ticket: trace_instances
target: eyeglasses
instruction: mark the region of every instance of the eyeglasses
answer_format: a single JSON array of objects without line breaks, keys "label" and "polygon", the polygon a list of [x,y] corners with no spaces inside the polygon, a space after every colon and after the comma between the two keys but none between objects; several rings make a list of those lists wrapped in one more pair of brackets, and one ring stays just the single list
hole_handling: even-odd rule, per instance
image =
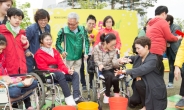
[{"label": "eyeglasses", "polygon": [[75,26],[79,23],[72,24],[68,23],[68,26]]}]

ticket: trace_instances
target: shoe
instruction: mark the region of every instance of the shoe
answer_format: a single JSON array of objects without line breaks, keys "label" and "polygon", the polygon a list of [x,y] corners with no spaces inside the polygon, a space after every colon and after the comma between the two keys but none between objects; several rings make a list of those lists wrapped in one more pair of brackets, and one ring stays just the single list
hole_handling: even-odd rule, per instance
[{"label": "shoe", "polygon": [[179,102],[174,106],[179,109],[184,109],[184,99],[180,99]]},{"label": "shoe", "polygon": [[75,101],[76,103],[77,104],[81,102],[85,102],[86,100],[82,97],[79,98],[79,99]]},{"label": "shoe", "polygon": [[122,73],[119,77],[119,79],[125,78],[124,77],[124,75]]},{"label": "shoe", "polygon": [[99,78],[104,79],[106,78],[101,74],[100,73]]},{"label": "shoe", "polygon": [[65,101],[67,105],[72,106],[76,106],[76,104],[73,98],[74,97],[70,95],[70,96],[65,98]]},{"label": "shoe", "polygon": [[109,102],[109,96],[108,98],[105,94],[104,96],[103,103],[108,104]]},{"label": "shoe", "polygon": [[167,89],[174,88],[173,83],[171,83],[169,82],[167,86]]},{"label": "shoe", "polygon": [[105,78],[102,73],[102,72],[99,71],[98,76],[100,79],[105,79]]},{"label": "shoe", "polygon": [[82,91],[87,91],[87,87],[85,86],[83,86],[82,89]]}]

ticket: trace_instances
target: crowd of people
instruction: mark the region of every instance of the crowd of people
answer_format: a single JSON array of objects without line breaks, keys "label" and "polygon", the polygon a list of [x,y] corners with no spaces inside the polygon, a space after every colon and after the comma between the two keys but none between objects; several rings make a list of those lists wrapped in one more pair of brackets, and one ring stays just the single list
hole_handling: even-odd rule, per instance
[{"label": "crowd of people", "polygon": [[[0,0],[0,69],[0,80],[5,81],[8,86],[24,80],[20,76],[13,79],[9,76],[13,75],[24,74],[32,72],[36,69],[43,70],[48,70],[52,72],[55,80],[60,86],[64,95],[66,104],[73,106],[86,100],[81,95],[80,86],[80,82],[82,86],[82,91],[87,91],[85,77],[84,62],[88,61],[93,55],[95,64],[99,69],[99,74],[104,76],[106,90],[105,91],[103,103],[109,103],[110,92],[114,92],[114,97],[120,97],[119,78],[123,74],[127,74],[131,76],[133,80],[132,86],[133,94],[129,99],[129,107],[133,108],[140,105],[142,106],[142,110],[164,110],[167,106],[167,88],[173,88],[174,76],[178,81],[179,75],[182,75],[182,82],[180,92],[182,98],[176,105],[177,108],[184,108],[184,76],[182,72],[182,67],[184,60],[184,41],[182,41],[182,37],[175,34],[176,30],[182,30],[179,26],[173,23],[174,19],[173,15],[168,15],[168,8],[165,6],[158,6],[155,10],[155,17],[148,20],[143,29],[138,34],[133,44],[133,51],[136,55],[121,58],[118,53],[122,47],[121,44],[121,38],[118,32],[113,29],[115,22],[112,16],[106,16],[103,21],[104,28],[100,30],[96,30],[94,27],[97,21],[94,15],[89,15],[86,21],[86,26],[79,25],[79,17],[77,13],[73,12],[69,13],[67,19],[67,26],[60,29],[57,35],[57,39],[55,45],[56,49],[52,47],[53,40],[52,42],[51,28],[49,24],[50,16],[48,12],[44,9],[38,9],[34,16],[35,23],[32,24],[25,29],[27,30],[22,30],[20,27],[21,22],[24,18],[24,13],[19,9],[12,7],[13,3],[13,0]],[[11,98],[15,98],[20,96],[29,90],[37,87],[37,81],[33,80],[28,84],[24,82],[25,86],[9,86],[9,93]],[[170,71],[168,84],[167,87],[163,79],[164,74],[163,55],[165,52],[168,58]],[[24,100],[26,110],[33,110],[29,97]],[[133,64],[132,69],[122,70],[121,71],[120,66],[127,63]],[[89,80],[90,88],[93,87],[92,81],[94,78],[94,73],[89,73]],[[68,81],[72,82],[73,91],[72,96],[68,85],[67,86]],[[17,104],[15,103],[12,106],[17,109]],[[112,85],[113,87],[113,91],[111,91]]]}]

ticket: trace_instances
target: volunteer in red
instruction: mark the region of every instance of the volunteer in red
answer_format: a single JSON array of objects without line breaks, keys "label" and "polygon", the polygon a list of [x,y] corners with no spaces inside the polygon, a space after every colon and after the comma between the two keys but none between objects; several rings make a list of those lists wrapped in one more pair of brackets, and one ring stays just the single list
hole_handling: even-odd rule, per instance
[{"label": "volunteer in red", "polygon": [[115,22],[113,18],[111,17],[113,16],[106,16],[103,21],[103,25],[105,28],[99,31],[96,37],[96,42],[95,40],[94,46],[96,46],[100,41],[100,37],[104,32],[105,34],[105,35],[109,33],[113,33],[116,37],[116,46],[115,47],[117,51],[119,51],[121,47],[121,40],[118,32],[112,28],[115,24]]},{"label": "volunteer in red", "polygon": [[166,47],[167,41],[170,42],[175,42],[181,39],[181,37],[179,36],[175,36],[171,33],[169,24],[168,23],[165,19],[166,19],[168,11],[168,8],[165,6],[158,6],[155,11],[155,18],[153,18],[149,21],[146,33],[146,36],[150,38],[151,40],[151,45],[150,52],[157,55],[158,61],[159,69],[161,73],[161,75],[164,75],[164,66],[162,60],[163,60],[163,56],[162,56],[165,51],[166,51]]}]

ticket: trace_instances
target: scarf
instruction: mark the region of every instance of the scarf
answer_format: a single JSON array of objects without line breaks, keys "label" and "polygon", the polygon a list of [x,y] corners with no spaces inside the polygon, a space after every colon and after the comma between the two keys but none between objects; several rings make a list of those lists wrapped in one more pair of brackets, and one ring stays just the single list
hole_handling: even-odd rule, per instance
[{"label": "scarf", "polygon": [[40,49],[47,53],[53,57],[54,57],[54,53],[52,48],[42,47],[44,46],[40,47]]},{"label": "scarf", "polygon": [[16,32],[14,33],[18,34],[20,30],[20,26],[16,27],[15,27],[10,24],[10,26],[13,32]]}]

